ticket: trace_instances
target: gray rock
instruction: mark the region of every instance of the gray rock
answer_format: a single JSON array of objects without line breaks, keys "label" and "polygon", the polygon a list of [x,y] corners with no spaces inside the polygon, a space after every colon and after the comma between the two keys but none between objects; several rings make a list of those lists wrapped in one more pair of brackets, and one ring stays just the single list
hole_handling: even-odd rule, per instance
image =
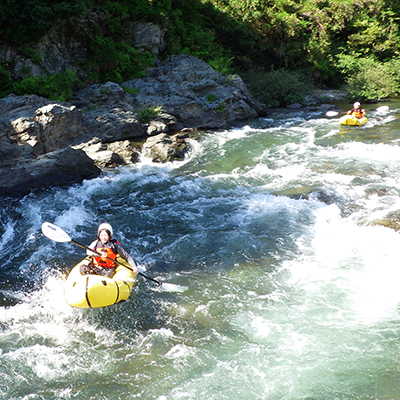
[{"label": "gray rock", "polygon": [[155,136],[154,136],[147,139],[143,146],[143,152],[144,156],[149,157],[154,162],[163,162],[172,161],[178,159],[184,159],[185,153],[189,150],[189,146],[184,139],[189,136],[186,134],[180,134],[172,136],[165,134],[160,134]]},{"label": "gray rock", "polygon": [[[137,162],[140,156],[128,141],[143,137],[150,137],[143,146],[143,153],[156,162],[165,162],[183,158],[189,147],[185,135],[174,135],[176,131],[225,128],[237,121],[249,119],[265,114],[265,107],[251,97],[239,75],[224,76],[199,59],[185,55],[171,56],[154,68],[148,68],[146,78],[129,81],[119,85],[113,82],[93,85],[76,92],[69,103],[49,100],[39,96],[20,96],[10,95],[0,101],[0,166],[1,172],[0,185],[3,195],[24,194],[35,188],[74,183],[98,175],[99,169]],[[32,76],[61,72],[73,65],[73,60],[85,55],[85,49],[79,49],[84,35],[80,21],[75,32],[83,36],[67,42],[68,26],[61,24],[60,31],[51,31],[38,45],[44,60],[40,66],[31,65],[19,55],[10,50],[0,49],[0,61],[9,58],[14,60],[8,64],[15,67],[13,76],[20,77],[18,68],[32,67]],[[132,27],[132,37],[140,47],[149,49],[156,57],[163,44],[163,30],[151,24],[137,24]],[[86,18],[92,18],[91,23],[95,23],[102,17],[93,12]],[[161,110],[157,115],[150,117],[155,110]],[[148,32],[153,32],[156,37],[149,37]],[[126,90],[134,88],[139,92]]]},{"label": "gray rock", "polygon": [[136,47],[145,49],[151,53],[155,56],[158,57],[161,51],[165,49],[164,37],[167,30],[161,28],[157,25],[153,23],[138,22],[135,23],[133,28],[134,32],[134,38]]},{"label": "gray rock", "polygon": [[107,168],[114,167],[121,165],[131,164],[137,162],[139,158],[139,154],[133,147],[128,140],[115,142],[108,144],[103,144],[99,138],[94,138],[90,141],[73,147],[76,148],[81,149],[94,161],[95,165],[101,168]]},{"label": "gray rock", "polygon": [[102,171],[95,166],[92,160],[81,150],[76,150],[71,148],[67,148],[53,152],[41,156],[35,161],[11,168],[7,167],[0,169],[0,196],[20,196],[28,194],[33,189],[67,185],[80,182],[85,179],[90,179],[99,175]]},{"label": "gray rock", "polygon": [[45,152],[49,152],[67,147],[76,142],[86,135],[83,129],[82,120],[82,115],[75,106],[65,106],[61,104],[49,104],[36,110],[35,115],[35,123],[40,126],[40,142],[42,142]]},{"label": "gray rock", "polygon": [[211,129],[226,127],[236,121],[254,118],[260,115],[264,115],[266,110],[264,106],[254,100],[247,90],[241,78],[237,75],[225,76],[214,70],[206,63],[194,57],[185,55],[169,56],[158,68],[148,68],[147,77],[126,82],[122,84],[128,88],[134,88],[138,90],[138,94],[134,97],[137,102],[148,107],[156,107],[161,106],[165,112],[172,115],[185,127]]}]

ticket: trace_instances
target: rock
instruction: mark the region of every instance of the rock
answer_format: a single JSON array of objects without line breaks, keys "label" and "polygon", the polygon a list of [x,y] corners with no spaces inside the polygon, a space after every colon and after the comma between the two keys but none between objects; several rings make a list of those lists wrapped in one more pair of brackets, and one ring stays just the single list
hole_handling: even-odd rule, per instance
[{"label": "rock", "polygon": [[157,135],[161,133],[168,133],[169,129],[167,125],[163,122],[158,120],[152,120],[148,125],[147,130],[147,134],[148,136],[152,136]]},{"label": "rock", "polygon": [[[206,129],[226,128],[237,121],[255,118],[265,114],[265,107],[253,99],[238,75],[224,76],[199,59],[185,55],[169,56],[162,64],[157,61],[157,67],[147,69],[147,77],[126,82],[121,85],[111,82],[93,85],[75,92],[70,102],[52,101],[36,95],[24,96],[10,95],[0,100],[0,169],[2,173],[0,187],[5,195],[26,193],[35,188],[74,183],[98,175],[100,169],[138,162],[139,152],[131,146],[129,140],[149,137],[143,147],[144,154],[157,162],[165,162],[183,158],[189,147],[184,134],[173,135],[178,131],[192,131],[199,128]],[[74,61],[86,56],[86,49],[80,49],[84,42],[85,33],[84,24],[79,20],[70,44],[67,39],[71,26],[62,22],[57,32],[55,27],[36,47],[43,56],[43,63],[38,65],[9,49],[0,48],[0,60],[9,60],[4,65],[14,69],[12,76],[21,79],[21,71],[29,66],[32,76],[63,72],[69,67],[79,74],[84,72],[73,68]],[[126,27],[137,45],[150,50],[155,57],[162,48],[164,31],[153,24],[140,23]],[[92,25],[101,20],[101,16],[91,12],[87,17]],[[156,110],[162,110],[155,116]]]},{"label": "rock", "polygon": [[3,121],[7,120],[14,120],[28,115],[33,116],[35,111],[39,108],[52,103],[52,101],[40,96],[35,95],[23,96],[16,96],[15,94],[11,94],[6,97],[0,99],[0,114]]},{"label": "rock", "polygon": [[[94,84],[86,88],[74,92],[71,102],[80,109],[85,111],[85,112],[93,110],[112,108],[118,108],[126,110],[132,109],[132,107],[135,101],[132,95],[128,93],[119,85],[113,82],[107,82],[103,84]],[[136,105],[139,106],[138,102]]]},{"label": "rock", "polygon": [[90,42],[90,37],[95,36],[95,32],[105,19],[105,15],[99,11],[93,11],[82,17],[62,20],[55,25],[38,41],[30,44],[29,53],[36,55],[31,58],[14,47],[4,46],[0,46],[0,65],[7,66],[7,70],[11,73],[13,79],[22,79],[28,76],[38,77],[39,76],[46,76],[50,74],[60,74],[68,69],[74,71],[79,79],[84,79],[86,74],[79,66],[87,57],[89,52],[87,44]]},{"label": "rock", "polygon": [[128,140],[124,140],[126,141],[119,141],[112,143],[108,144],[108,148],[115,153],[116,153],[120,156],[124,163],[125,164],[130,164],[135,163],[139,161],[139,154],[138,150],[134,148]]},{"label": "rock", "polygon": [[292,109],[299,109],[303,107],[302,104],[298,103],[293,103],[289,105],[288,104],[287,108]]},{"label": "rock", "polygon": [[178,122],[177,118],[172,115],[165,112],[165,111],[161,110],[161,111],[154,119],[153,117],[153,121],[158,121],[163,123],[167,126],[168,130],[168,132],[175,132],[180,131],[185,128],[183,124]]},{"label": "rock", "polygon": [[73,147],[76,148],[81,149],[91,158],[98,167],[104,168],[115,167],[119,165],[130,164],[137,162],[139,158],[139,154],[132,146],[128,140],[116,142],[108,144],[103,144],[99,138],[94,138],[90,141]]},{"label": "rock", "polygon": [[167,30],[161,28],[157,25],[153,23],[138,22],[134,24],[134,38],[136,47],[143,48],[148,51],[155,56],[158,57],[161,51],[165,49],[164,37]]},{"label": "rock", "polygon": [[83,117],[83,129],[87,132],[91,132],[91,137],[95,136],[99,138],[104,142],[110,142],[135,138],[145,135],[145,128],[140,122],[138,116],[133,110],[134,105],[136,104],[135,99],[117,84],[112,82],[106,82],[104,85],[96,84],[76,92],[72,101],[77,106],[84,110]]},{"label": "rock", "polygon": [[121,85],[131,89],[136,88],[139,92],[134,97],[137,102],[148,107],[161,107],[167,113],[172,115],[185,127],[208,129],[216,129],[228,126],[236,121],[254,118],[260,115],[264,115],[266,110],[264,106],[254,100],[247,90],[241,78],[237,75],[225,76],[214,70],[206,63],[192,56],[182,55],[169,56],[158,68],[147,68],[147,77],[126,82]]},{"label": "rock", "polygon": [[104,142],[111,142],[135,138],[143,136],[145,134],[145,130],[138,118],[137,114],[131,111],[118,108],[103,108],[85,113],[83,117],[83,129],[90,134],[99,138]]},{"label": "rock", "polygon": [[45,152],[49,152],[64,148],[75,143],[85,136],[83,129],[82,118],[81,114],[75,106],[65,106],[61,104],[49,104],[36,110],[35,115],[35,121],[40,127],[40,142],[42,142]]},{"label": "rock", "polygon": [[189,136],[186,134],[179,134],[174,136],[170,136],[166,134],[161,134],[154,136],[147,139],[143,146],[143,152],[144,156],[149,157],[154,162],[165,162],[172,161],[176,159],[183,159],[186,152],[188,151],[189,147],[185,140]]},{"label": "rock", "polygon": [[101,170],[95,166],[92,160],[81,150],[76,150],[71,148],[67,148],[53,152],[40,156],[37,160],[12,168],[7,167],[0,169],[0,196],[22,196],[27,194],[34,189],[68,185],[81,182],[85,179],[90,179],[96,177],[100,174]]},{"label": "rock", "polygon": [[32,160],[44,152],[43,145],[41,141],[41,126],[35,120],[35,112],[37,109],[51,103],[49,100],[36,95],[28,96],[18,96],[11,94],[4,98],[0,99],[0,113],[1,117],[0,126],[0,167],[9,166],[14,166],[27,160]]}]

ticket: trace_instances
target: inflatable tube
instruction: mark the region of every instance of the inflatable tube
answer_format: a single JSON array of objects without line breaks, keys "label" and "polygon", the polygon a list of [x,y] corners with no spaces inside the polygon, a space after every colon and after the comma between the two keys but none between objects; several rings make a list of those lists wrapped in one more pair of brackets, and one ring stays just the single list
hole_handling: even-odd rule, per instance
[{"label": "inflatable tube", "polygon": [[368,121],[367,117],[364,116],[361,118],[360,119],[352,117],[351,115],[343,115],[339,120],[340,124],[343,125],[359,126],[363,125]]},{"label": "inflatable tube", "polygon": [[82,275],[80,272],[81,265],[88,265],[91,257],[87,257],[72,269],[66,281],[64,294],[66,302],[73,307],[80,308],[97,308],[109,306],[128,299],[131,293],[135,282],[136,276],[128,266],[125,260],[118,258],[118,261],[127,265],[127,267],[120,265],[117,267],[116,272],[112,278],[96,275]]}]

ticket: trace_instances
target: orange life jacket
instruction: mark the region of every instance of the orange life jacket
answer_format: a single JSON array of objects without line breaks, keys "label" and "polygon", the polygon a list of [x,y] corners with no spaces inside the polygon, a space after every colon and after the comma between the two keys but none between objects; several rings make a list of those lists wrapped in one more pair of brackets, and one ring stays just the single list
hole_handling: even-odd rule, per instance
[{"label": "orange life jacket", "polygon": [[114,240],[110,240],[110,245],[106,246],[99,240],[98,240],[94,249],[94,251],[101,253],[105,253],[107,258],[105,258],[98,256],[93,256],[93,263],[95,266],[107,268],[113,268],[117,265],[113,260],[117,259],[118,252],[115,243],[119,243]]},{"label": "orange life jacket", "polygon": [[351,115],[354,117],[359,119],[363,117],[363,113],[361,109],[360,108],[358,109],[353,108],[351,112]]}]

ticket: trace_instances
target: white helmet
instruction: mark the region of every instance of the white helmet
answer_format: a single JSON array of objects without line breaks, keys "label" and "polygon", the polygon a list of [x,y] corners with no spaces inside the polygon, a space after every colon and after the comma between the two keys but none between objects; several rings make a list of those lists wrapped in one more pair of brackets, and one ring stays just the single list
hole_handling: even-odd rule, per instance
[{"label": "white helmet", "polygon": [[359,108],[361,106],[360,102],[355,102],[354,104],[354,108],[358,106]]},{"label": "white helmet", "polygon": [[98,235],[100,235],[100,232],[103,230],[105,230],[109,232],[110,237],[114,236],[113,235],[113,230],[111,225],[107,223],[103,223],[99,225],[98,230]]}]

